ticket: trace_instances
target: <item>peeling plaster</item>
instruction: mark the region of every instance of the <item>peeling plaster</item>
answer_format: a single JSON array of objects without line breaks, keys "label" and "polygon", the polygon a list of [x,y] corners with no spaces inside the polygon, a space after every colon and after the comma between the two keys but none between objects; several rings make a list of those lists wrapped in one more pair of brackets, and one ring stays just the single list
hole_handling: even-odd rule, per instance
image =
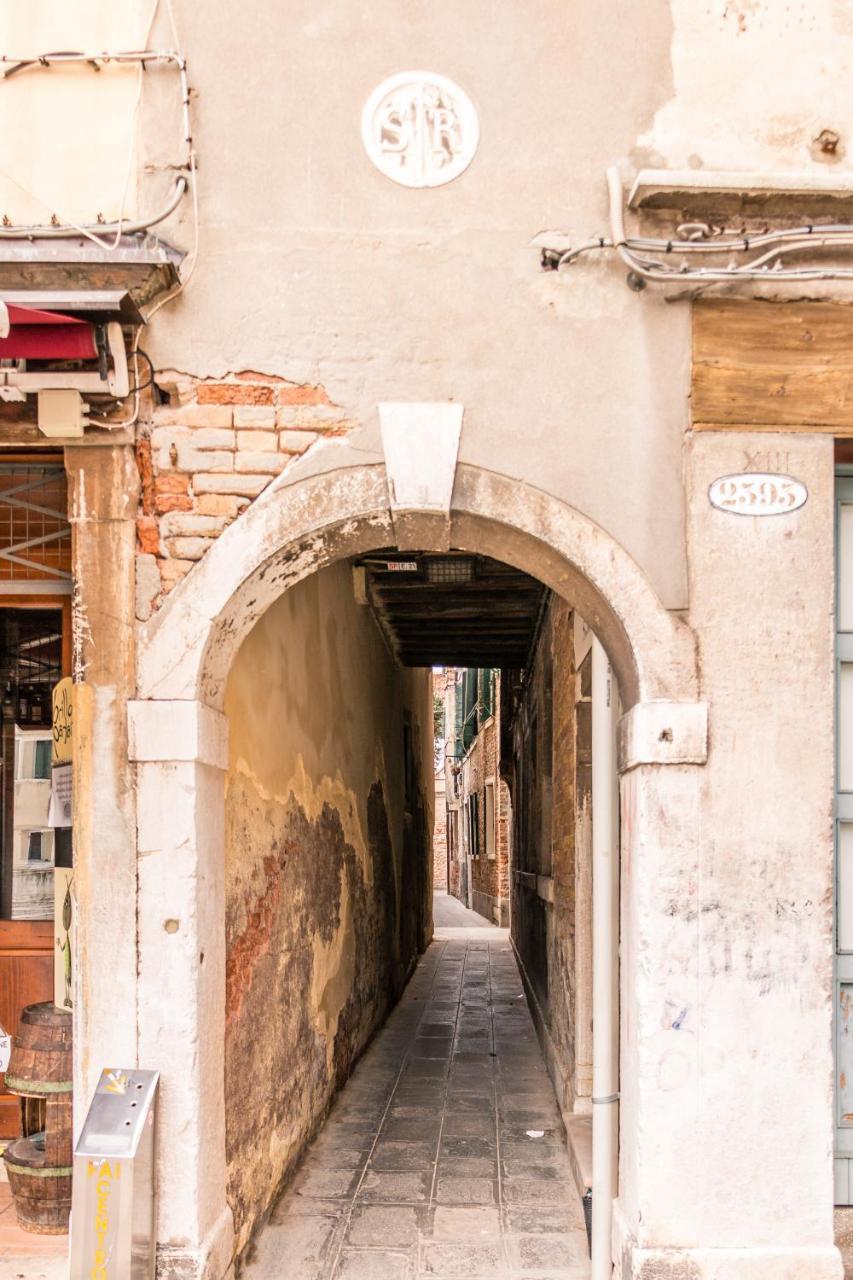
[{"label": "peeling plaster", "polygon": [[257,622],[235,657],[224,696],[231,741],[225,800],[226,971],[226,1146],[229,1202],[234,1212],[238,1253],[246,1248],[255,1225],[289,1176],[331,1100],[400,990],[425,939],[429,803],[421,797],[411,819],[404,814],[403,715],[408,708],[420,735],[419,759],[432,774],[430,673],[402,671],[389,654],[371,612],[355,603],[350,568],[345,562],[323,570],[282,595]]},{"label": "peeling plaster", "polygon": [[[346,785],[339,770],[333,778],[327,775],[322,776],[316,783],[307,773],[303,756],[300,752],[296,757],[296,766],[290,777],[282,780],[282,788],[268,789],[243,756],[238,756],[232,763],[230,776],[240,775],[247,780],[258,797],[265,802],[270,802],[286,807],[295,804],[302,809],[309,821],[315,822],[326,805],[338,814],[347,843],[353,845],[363,869],[367,871],[366,810],[366,797],[361,797]],[[384,779],[384,763],[380,744],[376,744],[377,779]]]}]

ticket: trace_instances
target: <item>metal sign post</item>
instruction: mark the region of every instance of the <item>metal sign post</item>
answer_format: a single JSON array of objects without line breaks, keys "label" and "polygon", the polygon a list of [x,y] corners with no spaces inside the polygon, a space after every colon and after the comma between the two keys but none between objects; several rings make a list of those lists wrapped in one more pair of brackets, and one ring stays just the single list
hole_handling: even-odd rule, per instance
[{"label": "metal sign post", "polygon": [[74,1153],[71,1231],[71,1280],[153,1280],[155,1267],[154,1209],[155,1205],[154,1166],[155,1111],[159,1072],[131,1069],[110,1069],[103,1071]]}]

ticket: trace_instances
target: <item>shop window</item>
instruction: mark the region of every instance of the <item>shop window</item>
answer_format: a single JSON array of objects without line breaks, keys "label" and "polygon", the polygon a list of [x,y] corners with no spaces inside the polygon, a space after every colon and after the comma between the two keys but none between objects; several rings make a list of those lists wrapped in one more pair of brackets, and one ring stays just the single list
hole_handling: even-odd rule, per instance
[{"label": "shop window", "polygon": [[0,918],[41,921],[53,917],[53,882],[42,870],[54,866],[55,836],[49,825],[51,782],[52,690],[63,674],[63,608],[0,607],[0,815]]},{"label": "shop window", "polygon": [[51,739],[49,735],[32,736],[18,733],[16,776],[19,781],[49,781],[51,776]]}]

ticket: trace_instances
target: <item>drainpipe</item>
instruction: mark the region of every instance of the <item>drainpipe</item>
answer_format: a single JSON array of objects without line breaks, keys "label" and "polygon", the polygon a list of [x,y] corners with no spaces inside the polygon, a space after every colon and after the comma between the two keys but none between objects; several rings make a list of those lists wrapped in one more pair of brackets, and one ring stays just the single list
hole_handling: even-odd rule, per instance
[{"label": "drainpipe", "polygon": [[611,1249],[612,1206],[617,1193],[618,1155],[618,1093],[619,883],[618,775],[616,765],[616,730],[618,689],[605,652],[599,641],[593,637],[592,654],[592,806],[593,828],[593,1096],[592,1127],[593,1143],[591,1280],[612,1280]]}]

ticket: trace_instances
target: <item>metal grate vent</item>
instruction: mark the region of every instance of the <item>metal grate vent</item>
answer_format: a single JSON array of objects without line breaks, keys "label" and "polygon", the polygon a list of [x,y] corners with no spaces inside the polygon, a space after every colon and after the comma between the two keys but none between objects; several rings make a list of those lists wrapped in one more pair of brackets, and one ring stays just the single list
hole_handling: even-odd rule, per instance
[{"label": "metal grate vent", "polygon": [[451,584],[466,583],[472,581],[474,576],[474,565],[472,559],[461,557],[430,559],[426,561],[425,568],[427,581],[436,584]]},{"label": "metal grate vent", "polygon": [[21,590],[24,584],[38,583],[42,589],[57,588],[61,583],[66,591],[71,584],[71,531],[67,513],[66,477],[62,466],[2,464],[0,468],[0,592]]}]

